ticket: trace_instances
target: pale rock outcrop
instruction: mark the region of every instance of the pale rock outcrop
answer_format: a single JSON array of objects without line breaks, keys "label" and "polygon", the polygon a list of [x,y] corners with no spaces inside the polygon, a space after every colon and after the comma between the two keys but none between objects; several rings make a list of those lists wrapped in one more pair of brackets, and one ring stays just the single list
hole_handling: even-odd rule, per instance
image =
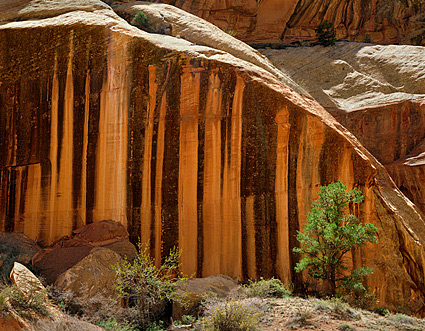
[{"label": "pale rock outcrop", "polygon": [[425,47],[401,45],[390,45],[386,46],[361,43],[338,42],[334,47],[317,46],[313,47],[290,47],[282,50],[272,49],[265,49],[259,50],[277,67],[285,71],[295,82],[303,87],[325,108],[332,111],[332,108],[341,109],[347,112],[363,107],[371,107],[375,105],[407,100],[419,100],[425,98]]},{"label": "pale rock outcrop", "polygon": [[425,281],[423,272],[425,260],[425,224],[422,214],[395,186],[384,167],[362,146],[358,140],[313,99],[301,96],[285,85],[268,71],[225,52],[175,37],[148,33],[131,26],[111,11],[76,11],[49,18],[0,24],[0,99],[2,111],[0,117],[0,166],[0,225],[2,230],[23,232],[33,239],[54,242],[85,224],[111,219],[125,225],[133,239],[140,237],[158,262],[175,245],[182,250],[182,272],[203,277],[220,273],[239,279],[277,276],[299,287],[304,276],[294,273],[293,268],[299,257],[292,252],[298,230],[302,228],[319,186],[340,179],[350,188],[357,187],[365,194],[365,202],[354,211],[358,217],[377,226],[379,233],[379,243],[353,252],[349,263],[354,266],[367,265],[376,269],[367,284],[378,294],[380,305],[392,308],[405,306],[417,314],[425,314]]}]

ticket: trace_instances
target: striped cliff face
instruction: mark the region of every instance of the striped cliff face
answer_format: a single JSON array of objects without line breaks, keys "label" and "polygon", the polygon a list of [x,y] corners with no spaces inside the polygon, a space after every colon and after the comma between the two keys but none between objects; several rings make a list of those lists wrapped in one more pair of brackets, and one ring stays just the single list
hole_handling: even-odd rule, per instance
[{"label": "striped cliff face", "polygon": [[375,289],[383,305],[394,306],[405,304],[420,314],[424,306],[423,251],[424,226],[422,217],[392,183],[384,168],[342,127],[314,101],[300,96],[260,69],[212,48],[198,47],[176,38],[149,35],[111,17],[79,12],[60,19],[46,19],[41,22],[18,22],[5,24],[0,27],[0,121],[2,139],[0,143],[0,225],[2,230],[22,232],[34,239],[52,243],[81,225],[106,219],[112,219],[126,225],[133,240],[148,244],[158,264],[174,245],[182,250],[182,272],[204,276],[221,273],[240,279],[277,276],[300,287],[305,277],[292,272],[299,257],[293,254],[297,231],[303,229],[308,212],[320,186],[340,179],[350,188],[357,187],[363,191],[366,201],[352,212],[365,221],[373,223],[379,228],[379,244],[353,251],[349,259],[350,266],[373,265],[376,271],[367,282]]},{"label": "striped cliff face", "polygon": [[419,0],[399,1],[367,0],[357,0],[353,1],[343,0],[318,0],[314,1],[306,0],[241,0],[237,1],[223,0],[164,0],[163,2],[171,4],[205,19],[227,31],[231,31],[246,42],[257,43],[302,42],[307,40],[312,41],[316,40],[315,28],[326,19],[335,25],[337,39],[362,42],[368,39],[374,43],[386,44],[397,43],[420,45],[425,45],[424,19],[423,14],[425,9],[423,1]]}]

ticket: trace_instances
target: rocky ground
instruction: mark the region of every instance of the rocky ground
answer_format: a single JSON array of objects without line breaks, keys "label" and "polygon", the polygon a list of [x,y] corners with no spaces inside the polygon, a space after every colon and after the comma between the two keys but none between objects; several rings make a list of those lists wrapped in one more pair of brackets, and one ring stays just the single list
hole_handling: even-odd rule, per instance
[{"label": "rocky ground", "polygon": [[270,307],[263,323],[263,331],[292,330],[319,330],[323,331],[338,330],[389,330],[393,331],[406,330],[425,330],[425,320],[401,314],[389,314],[383,316],[371,311],[354,308],[338,300],[320,300],[315,298],[305,299],[297,297],[288,297],[290,298],[272,299],[267,300]]}]

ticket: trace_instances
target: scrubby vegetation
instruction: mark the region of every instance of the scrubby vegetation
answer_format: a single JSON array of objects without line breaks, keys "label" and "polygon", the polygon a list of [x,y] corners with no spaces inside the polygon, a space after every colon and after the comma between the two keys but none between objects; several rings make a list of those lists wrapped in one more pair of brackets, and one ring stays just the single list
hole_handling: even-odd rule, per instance
[{"label": "scrubby vegetation", "polygon": [[318,41],[324,46],[326,47],[335,45],[336,39],[336,35],[333,23],[330,22],[326,20],[317,26],[315,30]]},{"label": "scrubby vegetation", "polygon": [[8,313],[12,312],[24,318],[33,320],[38,319],[39,316],[45,316],[49,315],[49,310],[46,304],[47,296],[47,291],[43,290],[32,291],[26,295],[14,285],[8,285],[2,284],[0,292],[0,311],[5,317]]},{"label": "scrubby vegetation", "polygon": [[263,298],[272,297],[276,297],[280,298],[291,295],[291,290],[284,286],[282,282],[279,279],[273,278],[266,280],[264,278],[260,278],[260,280],[256,281],[250,281],[248,285],[245,285],[245,292],[248,297],[258,297]]},{"label": "scrubby vegetation", "polygon": [[155,266],[155,262],[149,253],[147,247],[143,247],[139,243],[139,253],[136,257],[133,262],[127,260],[116,267],[118,278],[116,289],[119,296],[122,299],[124,306],[130,314],[129,321],[138,327],[147,328],[149,324],[161,318],[165,311],[168,304],[173,301],[177,301],[184,304],[184,297],[175,291],[177,286],[188,278],[181,276],[179,265],[180,252],[176,249],[172,249],[169,254],[164,260],[160,267]]}]

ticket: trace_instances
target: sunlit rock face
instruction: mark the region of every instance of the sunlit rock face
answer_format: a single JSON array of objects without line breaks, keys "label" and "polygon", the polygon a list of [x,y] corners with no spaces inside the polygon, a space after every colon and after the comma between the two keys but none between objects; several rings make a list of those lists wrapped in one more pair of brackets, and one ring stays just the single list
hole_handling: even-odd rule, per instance
[{"label": "sunlit rock face", "polygon": [[204,276],[221,273],[240,279],[276,276],[300,286],[305,278],[292,270],[299,257],[293,254],[297,231],[302,229],[319,186],[340,179],[350,188],[357,187],[365,194],[365,202],[352,211],[362,220],[375,224],[379,231],[379,244],[353,251],[349,259],[350,266],[368,265],[376,269],[367,284],[378,294],[381,305],[394,308],[404,306],[421,315],[424,311],[424,251],[425,225],[421,214],[396,187],[381,164],[343,127],[314,100],[301,96],[280,82],[272,73],[220,50],[194,44],[178,38],[147,33],[129,25],[110,9],[69,11],[40,19],[0,24],[0,145],[0,226],[3,231],[23,232],[33,239],[52,243],[84,224],[112,218],[125,225],[134,241],[140,236],[158,262],[177,244],[182,251],[182,272]]},{"label": "sunlit rock face", "polygon": [[231,1],[189,0],[167,0],[163,2],[172,4],[197,15],[215,24],[225,30],[234,32],[238,37],[247,42],[289,42],[315,39],[315,28],[325,20],[333,22],[336,28],[337,38],[355,41],[362,41],[369,38],[374,42],[386,44],[391,43],[405,43],[419,45],[425,45],[425,20],[424,15],[425,9],[423,1],[419,0],[399,1],[374,0],[370,1],[358,0],[354,1],[344,0],[319,0],[315,1],[305,0],[270,0],[266,1],[248,0]]},{"label": "sunlit rock face", "polygon": [[278,50],[265,49],[261,50],[278,68],[287,73],[291,80],[301,85],[344,126],[359,139],[362,144],[385,166],[401,191],[425,213],[425,195],[424,166],[422,160],[425,135],[425,61],[425,47],[398,45],[372,45],[361,43],[338,42],[334,47],[301,47]]}]

